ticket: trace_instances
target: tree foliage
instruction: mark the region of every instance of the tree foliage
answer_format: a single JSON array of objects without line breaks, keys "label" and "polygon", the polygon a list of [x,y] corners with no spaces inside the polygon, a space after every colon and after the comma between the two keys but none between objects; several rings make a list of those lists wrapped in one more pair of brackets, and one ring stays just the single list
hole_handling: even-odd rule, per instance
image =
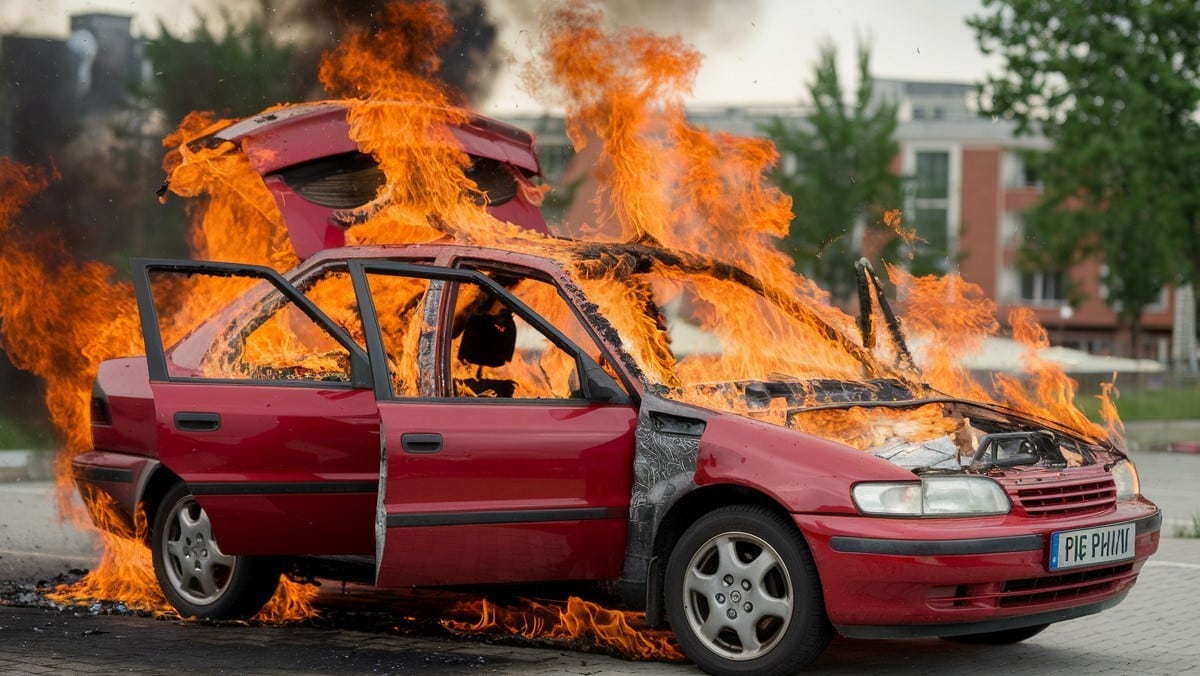
[{"label": "tree foliage", "polygon": [[999,55],[1005,64],[1002,73],[988,77],[981,94],[982,109],[1017,122],[1020,131],[1040,131],[1054,143],[1052,150],[1036,158],[1046,193],[1027,217],[1026,258],[1036,264],[1064,269],[1089,256],[1104,261],[1107,300],[1123,324],[1131,328],[1136,349],[1144,309],[1157,301],[1164,286],[1195,281],[1200,261],[1200,134],[1195,117],[1200,96],[1200,6],[1191,0],[1084,0],[1067,4],[1050,0],[984,0],[985,14],[968,20],[984,53]]},{"label": "tree foliage", "polygon": [[146,53],[153,66],[154,75],[149,91],[144,92],[154,106],[164,112],[169,124],[174,125],[192,111],[212,111],[223,116],[242,116],[252,114],[275,103],[299,100],[315,80],[314,73],[299,75],[296,71],[295,48],[276,42],[267,19],[268,2],[262,0],[257,12],[243,22],[236,22],[226,9],[220,16],[222,29],[214,29],[208,17],[197,12],[197,24],[189,36],[176,36],[160,22],[160,34],[146,46]]},{"label": "tree foliage", "polygon": [[806,127],[791,126],[776,117],[764,129],[784,158],[772,179],[792,198],[795,217],[784,245],[795,260],[796,268],[831,291],[835,299],[848,299],[854,292],[853,262],[860,256],[863,235],[866,229],[880,226],[884,210],[899,206],[901,179],[890,167],[899,149],[893,137],[897,124],[895,105],[874,101],[869,47],[860,44],[857,50],[859,83],[850,102],[836,67],[837,46],[828,41],[822,44],[809,88],[813,110]]}]

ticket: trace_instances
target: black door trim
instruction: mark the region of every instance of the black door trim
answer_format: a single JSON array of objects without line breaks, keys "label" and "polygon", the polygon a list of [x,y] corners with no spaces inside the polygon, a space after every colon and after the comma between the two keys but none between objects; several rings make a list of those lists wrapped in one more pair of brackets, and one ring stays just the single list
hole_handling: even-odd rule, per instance
[{"label": "black door trim", "polygon": [[378,480],[365,480],[363,481],[317,481],[295,482],[215,482],[189,483],[188,488],[193,495],[250,495],[259,494],[268,495],[291,494],[378,493]]},{"label": "black door trim", "polygon": [[628,520],[628,508],[595,507],[597,508],[577,508],[460,512],[405,514],[388,514],[386,524],[388,528],[427,527],[433,526],[515,524],[519,523],[575,521],[615,519]]}]

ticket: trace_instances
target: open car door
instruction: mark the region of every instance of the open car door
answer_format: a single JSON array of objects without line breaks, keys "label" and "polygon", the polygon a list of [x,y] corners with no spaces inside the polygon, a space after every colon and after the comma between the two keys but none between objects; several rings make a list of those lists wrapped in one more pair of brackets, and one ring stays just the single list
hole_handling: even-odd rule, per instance
[{"label": "open car door", "polygon": [[372,525],[378,485],[379,420],[365,351],[300,292],[270,268],[246,265],[184,261],[135,260],[133,271],[157,421],[158,452],[161,463],[181,478],[211,519],[214,536],[225,553],[284,555],[324,554],[369,555],[375,550]]},{"label": "open car door", "polygon": [[[628,520],[636,409],[622,388],[584,351],[494,280],[476,271],[369,261],[351,263],[350,270],[360,302],[384,438],[377,515],[377,584],[383,586],[473,584],[552,580],[611,579],[621,575]],[[413,303],[416,288],[424,291],[426,303]]]}]

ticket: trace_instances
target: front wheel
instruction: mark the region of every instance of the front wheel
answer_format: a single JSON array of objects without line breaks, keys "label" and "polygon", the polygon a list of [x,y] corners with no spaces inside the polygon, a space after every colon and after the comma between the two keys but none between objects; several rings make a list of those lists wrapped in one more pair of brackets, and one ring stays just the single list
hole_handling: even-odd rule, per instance
[{"label": "front wheel", "polygon": [[723,675],[791,674],[816,659],[832,638],[833,630],[825,614],[819,579],[810,554],[795,526],[775,512],[759,506],[731,506],[707,513],[684,532],[668,558],[665,601],[668,619],[685,654],[706,672]]},{"label": "front wheel", "polygon": [[249,618],[258,612],[278,587],[279,571],[268,559],[229,555],[222,552],[214,536],[208,515],[183,484],[178,484],[167,493],[156,514],[151,541],[153,564],[157,580],[168,601],[182,616],[220,620]]}]

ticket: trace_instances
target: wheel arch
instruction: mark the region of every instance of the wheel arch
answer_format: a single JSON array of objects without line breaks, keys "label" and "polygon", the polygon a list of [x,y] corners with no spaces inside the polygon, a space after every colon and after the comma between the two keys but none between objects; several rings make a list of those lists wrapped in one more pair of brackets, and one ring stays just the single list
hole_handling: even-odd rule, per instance
[{"label": "wheel arch", "polygon": [[[672,504],[660,520],[654,535],[651,561],[647,572],[646,589],[646,620],[649,625],[656,626],[665,624],[664,593],[666,563],[674,546],[687,528],[705,514],[721,508],[736,505],[750,505],[762,507],[778,514],[792,524],[790,515],[784,507],[767,494],[747,486],[727,483],[708,485],[696,488],[683,495]],[[794,532],[804,547],[809,547],[802,533],[793,523]]]},{"label": "wheel arch", "polygon": [[151,529],[163,500],[167,493],[177,484],[184,483],[182,478],[163,465],[158,465],[146,482],[139,499],[139,504],[145,518],[146,527],[139,530],[139,537],[145,544],[150,545]]}]

